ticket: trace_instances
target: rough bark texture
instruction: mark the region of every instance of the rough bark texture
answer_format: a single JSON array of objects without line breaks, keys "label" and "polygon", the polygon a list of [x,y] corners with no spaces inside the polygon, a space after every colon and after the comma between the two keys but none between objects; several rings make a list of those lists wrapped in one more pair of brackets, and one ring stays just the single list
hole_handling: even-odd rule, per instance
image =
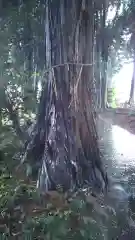
[{"label": "rough bark texture", "polygon": [[31,140],[27,145],[26,153],[24,159],[32,154],[35,161],[39,166],[39,176],[37,185],[40,189],[44,190],[61,188],[66,191],[75,187],[79,188],[86,186],[90,186],[97,190],[102,190],[107,183],[107,178],[102,166],[95,123],[95,91],[93,55],[94,51],[94,1],[85,1],[81,0],[69,1],[46,1],[45,12],[45,24],[46,66],[49,70],[45,72],[45,82],[41,97],[36,125],[31,136]]}]

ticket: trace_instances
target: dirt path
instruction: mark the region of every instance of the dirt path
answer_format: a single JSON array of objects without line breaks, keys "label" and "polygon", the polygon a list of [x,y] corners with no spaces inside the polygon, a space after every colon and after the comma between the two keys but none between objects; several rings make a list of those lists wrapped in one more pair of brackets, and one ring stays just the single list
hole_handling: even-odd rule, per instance
[{"label": "dirt path", "polygon": [[109,122],[113,125],[117,125],[133,134],[135,134],[135,114],[134,116],[130,116],[130,110],[128,109],[117,109],[115,110],[108,110],[103,112],[99,114],[99,118],[100,118],[105,121]]}]

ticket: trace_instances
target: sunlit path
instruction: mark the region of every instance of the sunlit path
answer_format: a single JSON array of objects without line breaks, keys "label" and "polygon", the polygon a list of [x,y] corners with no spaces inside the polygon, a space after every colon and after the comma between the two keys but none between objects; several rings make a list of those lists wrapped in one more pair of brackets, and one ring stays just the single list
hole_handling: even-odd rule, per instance
[{"label": "sunlit path", "polygon": [[123,129],[117,126],[112,125],[109,123],[101,120],[100,119],[98,123],[99,141],[100,147],[103,155],[105,166],[107,167],[108,175],[112,176],[114,179],[120,183],[126,183],[126,188],[134,188],[135,184],[135,135],[134,135]]},{"label": "sunlit path", "polygon": [[[122,154],[123,156],[122,162],[120,158],[120,161],[118,157],[117,162],[120,165],[127,164],[129,166],[135,166],[135,135],[134,135],[130,133],[126,130],[117,126],[112,126],[112,140],[114,147],[116,150],[118,154]],[[127,160],[128,158],[128,162]]]}]

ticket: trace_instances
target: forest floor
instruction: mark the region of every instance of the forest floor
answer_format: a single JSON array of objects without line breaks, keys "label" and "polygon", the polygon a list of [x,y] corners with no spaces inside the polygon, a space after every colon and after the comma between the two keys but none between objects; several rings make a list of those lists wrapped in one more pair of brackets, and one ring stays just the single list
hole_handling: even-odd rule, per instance
[{"label": "forest floor", "polygon": [[131,109],[118,108],[116,109],[112,109],[106,110],[102,112],[99,114],[99,118],[100,118],[105,121],[109,122],[113,125],[116,125],[124,129],[133,134],[135,134],[135,112],[133,117],[133,115],[130,115],[131,111]]}]

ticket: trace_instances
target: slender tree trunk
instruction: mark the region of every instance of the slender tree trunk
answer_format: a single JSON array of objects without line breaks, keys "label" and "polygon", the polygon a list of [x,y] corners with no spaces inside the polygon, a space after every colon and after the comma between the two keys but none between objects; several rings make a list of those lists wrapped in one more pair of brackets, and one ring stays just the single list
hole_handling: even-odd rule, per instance
[{"label": "slender tree trunk", "polygon": [[134,98],[135,84],[135,54],[134,56],[134,60],[133,64],[134,62],[133,67],[133,73],[131,82],[130,95],[129,100],[129,104],[135,103],[134,102]]},{"label": "slender tree trunk", "polygon": [[102,67],[102,78],[101,93],[101,105],[103,110],[106,106],[107,100],[107,77],[106,73],[107,67],[107,63],[105,62],[103,62]]},{"label": "slender tree trunk", "polygon": [[32,14],[30,13],[32,13],[31,2],[27,3],[29,4],[24,3],[25,11],[25,20],[24,37],[24,47],[26,62],[26,69],[28,76],[27,74],[28,78],[28,82],[30,82],[33,70],[33,35],[31,23],[31,18]]},{"label": "slender tree trunk", "polygon": [[108,46],[106,46],[106,29],[105,25],[106,17],[106,1],[103,1],[102,12],[101,26],[102,32],[102,44],[101,48],[102,50],[101,54],[102,60],[102,67],[101,71],[102,87],[101,96],[102,94],[101,99],[102,97],[101,103],[101,107],[104,109],[106,107],[107,99],[107,70],[108,54]]}]

